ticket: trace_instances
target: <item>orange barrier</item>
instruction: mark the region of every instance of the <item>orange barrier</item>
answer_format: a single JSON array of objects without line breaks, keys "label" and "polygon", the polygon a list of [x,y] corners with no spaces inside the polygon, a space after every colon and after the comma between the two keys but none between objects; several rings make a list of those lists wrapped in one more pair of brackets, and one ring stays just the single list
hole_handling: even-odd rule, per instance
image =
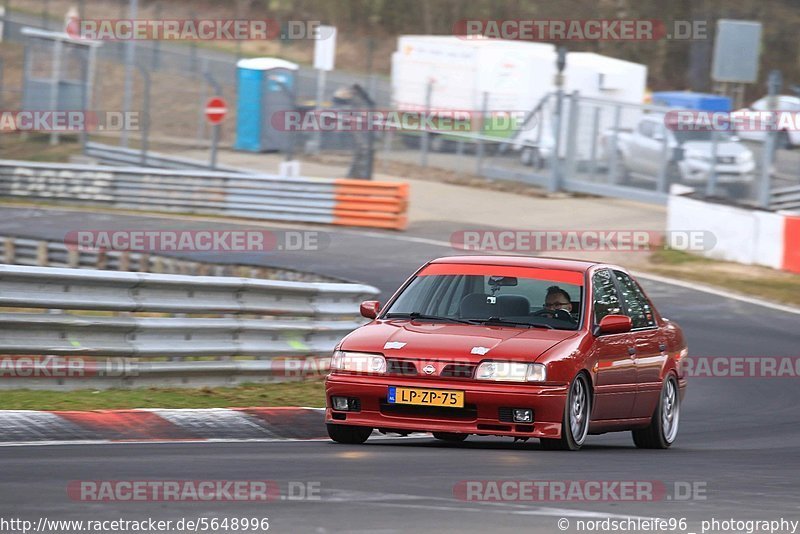
[{"label": "orange barrier", "polygon": [[791,272],[800,273],[800,216],[784,216],[784,223],[783,261],[783,269]]},{"label": "orange barrier", "polygon": [[333,209],[333,224],[352,226],[360,226],[404,230],[407,226],[407,214],[409,191],[409,184],[400,182],[378,182],[348,179],[335,179],[334,186],[335,205]]}]

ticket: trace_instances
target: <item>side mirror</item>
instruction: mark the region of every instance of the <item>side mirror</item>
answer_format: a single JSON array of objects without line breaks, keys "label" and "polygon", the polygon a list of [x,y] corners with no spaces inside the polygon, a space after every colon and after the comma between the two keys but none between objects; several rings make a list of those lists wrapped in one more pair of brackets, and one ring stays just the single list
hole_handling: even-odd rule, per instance
[{"label": "side mirror", "polygon": [[376,319],[380,310],[381,306],[379,301],[365,301],[360,304],[360,314],[364,317],[368,319]]},{"label": "side mirror", "polygon": [[623,315],[610,314],[602,318],[596,329],[596,335],[611,334],[616,334],[629,332],[632,328],[632,322],[630,317]]}]

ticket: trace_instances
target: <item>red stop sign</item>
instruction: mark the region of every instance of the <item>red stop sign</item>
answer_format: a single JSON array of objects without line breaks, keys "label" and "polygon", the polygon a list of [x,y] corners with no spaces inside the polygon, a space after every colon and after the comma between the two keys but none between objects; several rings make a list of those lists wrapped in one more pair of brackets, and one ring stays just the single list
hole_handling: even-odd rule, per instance
[{"label": "red stop sign", "polygon": [[212,97],[206,102],[205,113],[206,117],[209,123],[215,125],[221,123],[227,113],[227,105],[224,99],[220,97]]}]

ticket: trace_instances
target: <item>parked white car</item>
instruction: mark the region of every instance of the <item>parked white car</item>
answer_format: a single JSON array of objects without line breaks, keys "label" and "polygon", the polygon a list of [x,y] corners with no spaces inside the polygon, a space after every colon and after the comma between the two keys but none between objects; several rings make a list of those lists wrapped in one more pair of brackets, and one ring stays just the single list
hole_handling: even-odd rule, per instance
[{"label": "parked white car", "polygon": [[[705,183],[709,178],[714,160],[712,131],[695,131],[666,129],[663,113],[644,116],[632,132],[618,131],[616,145],[618,169],[624,182],[632,177],[653,181],[658,179],[664,160],[666,140],[667,178],[671,181],[695,185]],[[718,184],[748,184],[754,180],[755,161],[753,154],[738,138],[725,132],[717,132],[716,163],[715,167]],[[601,145],[607,158],[613,148],[613,130],[606,130],[601,140]]]},{"label": "parked white car", "polygon": [[[800,131],[796,129],[779,130],[776,142],[778,148],[789,149],[800,144]],[[777,105],[776,110],[784,112],[796,113],[800,112],[800,98],[795,96],[783,95],[777,97]],[[737,135],[742,139],[761,142],[765,141],[766,133],[765,129],[754,129],[752,128],[746,129],[741,128],[737,130]],[[765,96],[755,102],[749,107],[738,110],[736,113],[759,112],[769,111],[768,97]]]}]

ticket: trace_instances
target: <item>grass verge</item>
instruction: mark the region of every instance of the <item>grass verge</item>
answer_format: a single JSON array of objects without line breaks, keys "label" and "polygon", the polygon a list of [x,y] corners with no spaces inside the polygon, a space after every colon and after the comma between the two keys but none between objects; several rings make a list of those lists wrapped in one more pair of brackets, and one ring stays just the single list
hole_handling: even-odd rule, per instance
[{"label": "grass verge", "polygon": [[776,270],[764,267],[714,260],[676,250],[658,250],[651,255],[649,265],[643,270],[655,274],[704,284],[730,290],[735,293],[800,307],[800,275]]},{"label": "grass verge", "polygon": [[3,159],[19,160],[44,163],[61,162],[68,161],[71,156],[80,154],[82,149],[78,137],[74,135],[65,134],[61,136],[59,145],[49,145],[49,135],[38,133],[3,133],[0,137],[0,149]]},{"label": "grass verge", "polygon": [[324,384],[322,380],[307,380],[303,381],[265,384],[244,384],[237,387],[173,388],[123,389],[59,391],[25,390],[8,390],[0,392],[0,409],[11,410],[86,410],[148,408],[209,408],[294,406],[325,407]]}]

